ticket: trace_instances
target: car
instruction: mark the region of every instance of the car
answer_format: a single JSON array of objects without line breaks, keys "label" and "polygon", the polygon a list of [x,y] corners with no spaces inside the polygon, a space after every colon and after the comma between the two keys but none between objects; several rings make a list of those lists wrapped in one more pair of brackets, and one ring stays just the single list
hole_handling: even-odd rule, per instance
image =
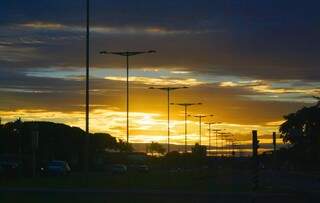
[{"label": "car", "polygon": [[131,171],[142,173],[148,173],[150,169],[148,165],[142,164],[131,164],[133,165],[129,165],[128,170]]},{"label": "car", "polygon": [[143,173],[148,173],[149,171],[149,167],[146,165],[138,165],[137,167],[137,171]]},{"label": "car", "polygon": [[111,166],[111,173],[114,174],[125,174],[127,171],[127,166],[123,164],[115,164]]},{"label": "car", "polygon": [[46,175],[63,176],[69,175],[71,173],[71,169],[68,163],[69,162],[58,160],[52,160],[54,161],[49,161],[46,165],[46,166],[41,168],[41,171]]},{"label": "car", "polygon": [[22,162],[18,160],[14,159],[1,159],[0,162],[0,173],[6,176],[15,176],[19,175],[22,171]]}]

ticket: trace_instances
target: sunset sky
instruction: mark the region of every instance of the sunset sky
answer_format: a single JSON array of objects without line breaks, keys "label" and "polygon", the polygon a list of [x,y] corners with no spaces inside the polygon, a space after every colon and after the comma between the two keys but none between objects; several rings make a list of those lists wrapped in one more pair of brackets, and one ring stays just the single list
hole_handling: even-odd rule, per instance
[{"label": "sunset sky", "polygon": [[[125,138],[126,120],[126,85],[125,58],[113,55],[99,55],[100,50],[117,51],[133,51],[156,50],[158,53],[135,56],[130,59],[130,114],[130,141],[147,143],[154,141],[165,143],[167,139],[166,95],[163,91],[147,89],[151,87],[188,86],[188,89],[177,90],[171,94],[172,102],[202,102],[203,105],[190,107],[189,114],[214,114],[212,118],[204,119],[204,122],[215,121],[223,122],[214,127],[234,133],[237,139],[244,143],[249,142],[251,130],[257,129],[263,143],[270,143],[271,133],[277,130],[283,119],[283,115],[293,112],[302,107],[312,105],[315,101],[311,96],[320,94],[320,83],[319,58],[320,52],[319,1],[275,0],[153,0],[92,0],[91,63],[91,110],[90,131],[95,132],[106,132],[119,138]],[[0,2],[0,116],[5,123],[20,117],[24,120],[41,120],[65,123],[83,128],[85,123],[84,117],[85,87],[85,1],[65,0],[5,0]],[[184,122],[183,107],[171,106],[172,123],[172,143],[179,144],[184,143]],[[198,119],[189,118],[189,143],[193,144],[198,141]],[[202,142],[207,143],[205,136]],[[202,133],[207,133],[205,127]]]}]

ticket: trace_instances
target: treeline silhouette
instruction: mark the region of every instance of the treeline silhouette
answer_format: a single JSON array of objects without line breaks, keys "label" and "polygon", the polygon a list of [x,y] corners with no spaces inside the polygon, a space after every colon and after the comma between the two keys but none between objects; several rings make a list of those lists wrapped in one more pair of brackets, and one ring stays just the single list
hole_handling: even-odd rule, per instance
[{"label": "treeline silhouette", "polygon": [[[83,166],[85,147],[85,137],[86,133],[78,127],[73,127],[63,124],[50,122],[36,121],[29,121],[23,122],[20,118],[15,121],[0,125],[0,159],[3,157],[23,161],[24,168],[31,171],[32,165],[32,155],[33,149],[32,142],[34,134],[38,134],[38,143],[36,153],[37,167],[46,162],[52,160],[63,160],[68,162],[71,166],[73,170],[81,170]],[[206,160],[206,147],[196,144],[192,149],[192,153],[181,154],[177,151],[173,151],[162,157],[151,157],[147,158],[146,154],[137,152],[133,152],[133,146],[121,140],[118,140],[109,134],[105,133],[92,133],[89,137],[89,162],[91,170],[104,170],[105,166],[117,163],[128,164],[147,163],[162,168],[181,167],[185,167],[187,162],[189,167],[205,164]],[[146,145],[150,154],[156,153],[164,155],[165,151],[161,144],[153,142],[149,145]],[[138,160],[142,157],[144,161]],[[137,159],[133,156],[141,157]]]},{"label": "treeline silhouette", "polygon": [[279,130],[284,143],[290,143],[290,148],[283,148],[279,150],[279,155],[283,158],[289,163],[293,164],[294,167],[306,167],[310,166],[315,165],[319,166],[320,156],[320,103],[316,104],[316,105],[308,107],[304,107],[293,113],[284,116],[285,122],[280,126]]},{"label": "treeline silhouette", "polygon": [[[0,154],[16,155],[20,159],[28,159],[32,153],[32,136],[36,131],[38,134],[38,147],[36,151],[37,160],[45,161],[57,159],[67,161],[75,168],[82,168],[85,137],[85,132],[81,129],[77,127],[71,127],[67,125],[58,123],[37,121],[29,122],[24,122],[20,119],[13,122],[9,122],[0,126]],[[128,152],[132,151],[132,147],[126,143],[113,137],[109,134],[105,133],[92,133],[89,137],[89,151],[90,156],[94,157],[96,153],[104,152],[107,149],[123,152]]]}]

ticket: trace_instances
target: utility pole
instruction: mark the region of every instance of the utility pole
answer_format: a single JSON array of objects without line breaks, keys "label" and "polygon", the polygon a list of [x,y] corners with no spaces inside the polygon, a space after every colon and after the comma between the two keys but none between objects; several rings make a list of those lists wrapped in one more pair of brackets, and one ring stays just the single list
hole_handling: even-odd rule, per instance
[{"label": "utility pole", "polygon": [[184,153],[187,153],[187,115],[188,115],[187,113],[188,107],[195,105],[200,105],[203,103],[171,103],[171,105],[175,105],[182,106],[184,107],[184,111],[185,127],[185,140]]},{"label": "utility pole", "polygon": [[185,89],[189,87],[184,86],[182,87],[162,87],[158,88],[154,87],[150,87],[149,89],[156,89],[164,91],[168,92],[167,93],[167,124],[168,122],[167,127],[167,153],[171,152],[170,151],[170,92],[176,90],[181,89]]}]

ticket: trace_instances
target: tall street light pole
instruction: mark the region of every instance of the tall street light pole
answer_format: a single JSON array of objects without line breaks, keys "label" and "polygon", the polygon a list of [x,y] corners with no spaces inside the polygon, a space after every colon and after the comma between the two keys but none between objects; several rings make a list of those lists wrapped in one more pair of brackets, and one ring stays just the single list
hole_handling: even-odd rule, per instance
[{"label": "tall street light pole", "polygon": [[185,141],[184,152],[187,153],[187,115],[188,115],[187,113],[188,107],[195,105],[200,105],[203,103],[171,103],[171,105],[176,105],[183,106],[184,108],[185,124]]},{"label": "tall street light pole", "polygon": [[168,92],[167,93],[167,126],[168,124],[167,129],[167,151],[169,154],[170,150],[170,92],[178,89],[182,89],[189,88],[184,86],[182,87],[158,87],[160,88],[155,87],[151,87],[148,89],[156,89],[164,91]]},{"label": "tall street light pole", "polygon": [[[217,144],[217,132],[221,131],[221,129],[211,129],[213,130],[209,130],[215,132],[215,141],[216,149],[218,145]],[[221,124],[221,122],[212,122],[212,125],[217,124]]]},{"label": "tall street light pole", "polygon": [[[208,116],[212,116],[211,117],[214,115],[196,115],[192,117],[199,118],[199,145],[201,145],[201,132],[202,132],[201,128],[202,122],[202,118],[204,118]],[[189,116],[191,116],[190,114]]]},{"label": "tall street light pole", "polygon": [[86,135],[85,138],[85,152],[84,163],[85,181],[88,186],[88,179],[89,181],[88,174],[89,168],[88,164],[89,160],[89,134],[89,88],[89,80],[90,56],[90,30],[90,5],[89,0],[86,0],[86,83],[85,100],[86,104],[85,105],[85,115],[86,113],[85,124]]},{"label": "tall street light pole", "polygon": [[227,146],[226,146],[228,150],[228,154],[231,155],[232,155],[232,146],[233,134],[232,133],[228,133],[226,136],[226,138]]},{"label": "tall street light pole", "polygon": [[151,50],[148,51],[130,51],[118,52],[100,51],[100,54],[109,54],[118,55],[126,57],[126,112],[127,110],[126,119],[126,132],[127,142],[129,145],[129,57],[131,56],[150,53],[154,53],[157,51]]},{"label": "tall street light pole", "polygon": [[209,137],[209,143],[208,147],[209,153],[210,155],[211,145],[211,125],[216,124],[216,122],[206,122],[208,123],[204,123],[208,125]]},{"label": "tall street light pole", "polygon": [[224,140],[225,142],[224,137],[225,135],[229,133],[224,132],[220,132],[219,134],[221,138],[221,142],[222,154],[220,155],[224,156],[225,154],[225,152],[224,151],[226,146],[225,145]]},{"label": "tall street light pole", "polygon": [[211,131],[215,132],[215,142],[216,148],[215,146],[216,149],[215,154],[218,155],[218,146],[219,148],[218,143],[218,133],[222,130],[220,129],[214,129]]},{"label": "tall street light pole", "polygon": [[233,138],[231,142],[232,142],[232,156],[235,157],[236,156],[235,145],[235,139]]},{"label": "tall street light pole", "polygon": [[228,146],[229,148],[228,143],[228,139],[229,133],[228,132],[223,135],[224,137],[224,143],[225,155],[227,158],[228,154],[228,150],[229,152]]},{"label": "tall street light pole", "polygon": [[230,146],[230,152],[231,150],[230,155],[233,156],[235,154],[234,149],[234,136],[231,132],[230,135],[229,141],[231,142],[229,142]]}]

